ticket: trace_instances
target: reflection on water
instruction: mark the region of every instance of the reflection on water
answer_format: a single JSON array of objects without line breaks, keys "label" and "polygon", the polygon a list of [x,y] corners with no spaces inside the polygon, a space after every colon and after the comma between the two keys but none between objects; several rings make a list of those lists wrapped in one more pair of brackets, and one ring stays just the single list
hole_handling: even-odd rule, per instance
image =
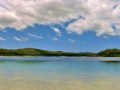
[{"label": "reflection on water", "polygon": [[[118,62],[120,59],[120,58],[103,58],[75,57],[0,57],[1,58],[0,63],[0,90],[119,90],[120,88],[120,63]],[[113,60],[117,60],[117,62],[113,61]],[[112,60],[109,62],[107,60],[108,60]],[[104,61],[105,59],[105,62],[102,61]]]},{"label": "reflection on water", "polygon": [[101,61],[106,64],[116,65],[116,64],[120,65],[120,61]]}]

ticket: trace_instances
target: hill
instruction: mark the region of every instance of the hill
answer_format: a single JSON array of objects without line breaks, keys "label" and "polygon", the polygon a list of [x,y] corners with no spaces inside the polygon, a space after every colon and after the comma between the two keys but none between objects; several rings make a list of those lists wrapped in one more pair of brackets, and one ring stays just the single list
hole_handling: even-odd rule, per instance
[{"label": "hill", "polygon": [[120,49],[112,48],[114,49],[107,49],[103,51],[98,52],[97,55],[97,56],[108,57],[120,57]]},{"label": "hill", "polygon": [[108,49],[101,51],[97,53],[87,52],[78,52],[80,53],[70,52],[56,51],[43,50],[34,48],[29,48],[15,49],[5,49],[1,48],[0,51],[0,56],[79,56],[77,57],[81,56],[96,57],[120,57],[120,49],[112,48],[114,49]]},{"label": "hill", "polygon": [[88,57],[92,56],[96,56],[96,53],[86,52],[81,52],[77,53],[71,52],[55,51],[51,51],[38,49],[34,48],[24,48],[20,49],[0,49],[0,56],[90,56]]}]

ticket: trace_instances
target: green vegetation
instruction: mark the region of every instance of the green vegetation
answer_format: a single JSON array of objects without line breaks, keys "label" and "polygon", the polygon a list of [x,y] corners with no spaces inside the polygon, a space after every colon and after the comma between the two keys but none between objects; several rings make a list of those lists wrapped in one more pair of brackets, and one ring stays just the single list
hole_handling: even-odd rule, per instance
[{"label": "green vegetation", "polygon": [[97,52],[99,53],[85,52],[78,52],[80,53],[70,52],[56,51],[52,51],[44,50],[33,48],[24,48],[22,49],[0,49],[0,56],[82,56],[95,57],[99,56],[100,57],[120,57],[120,49],[107,49],[103,51]]},{"label": "green vegetation", "polygon": [[108,57],[120,57],[120,49],[113,48],[115,49],[107,49],[98,53],[97,52],[97,56]]},{"label": "green vegetation", "polygon": [[71,52],[56,51],[41,50],[40,49],[32,48],[24,48],[22,49],[0,49],[0,56],[90,56],[88,57],[92,56],[90,57],[95,56],[96,56],[96,53],[84,52],[77,53]]}]

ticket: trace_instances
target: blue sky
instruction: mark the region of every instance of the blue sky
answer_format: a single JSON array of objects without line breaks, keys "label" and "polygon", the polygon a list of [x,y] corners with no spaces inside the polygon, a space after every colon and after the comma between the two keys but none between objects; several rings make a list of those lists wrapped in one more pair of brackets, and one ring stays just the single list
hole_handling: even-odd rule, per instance
[{"label": "blue sky", "polygon": [[120,0],[66,0],[15,0],[0,0],[0,48],[23,48],[30,47],[48,50],[58,50],[62,51],[79,52],[96,52],[109,48],[120,48],[120,16],[119,18],[120,12]]},{"label": "blue sky", "polygon": [[[64,51],[79,52],[90,51],[95,52],[108,48],[120,48],[119,43],[120,45],[119,39],[120,41],[120,37],[116,36],[109,37],[99,36],[101,37],[96,36],[94,32],[90,31],[87,32],[81,35],[77,35],[76,33],[72,33],[70,34],[66,32],[63,28],[58,25],[55,25],[55,28],[59,29],[61,33],[61,35],[57,35],[59,34],[53,30],[50,26],[46,25],[36,25],[33,27],[29,27],[22,31],[18,31],[14,29],[7,28],[5,31],[1,31],[0,34],[0,36],[4,38],[6,40],[2,40],[0,41],[1,45],[1,48],[20,48],[31,47],[43,49],[48,50],[60,50]],[[40,37],[35,37],[35,35],[38,36]],[[18,39],[14,38],[17,37]]]}]

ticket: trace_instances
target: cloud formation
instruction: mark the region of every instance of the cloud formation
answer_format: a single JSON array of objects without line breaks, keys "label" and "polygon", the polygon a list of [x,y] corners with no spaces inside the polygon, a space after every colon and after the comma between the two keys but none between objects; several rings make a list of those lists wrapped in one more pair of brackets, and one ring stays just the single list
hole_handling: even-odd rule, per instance
[{"label": "cloud formation", "polygon": [[57,28],[53,28],[54,32],[56,32],[58,36],[61,36],[62,35],[61,31]]},{"label": "cloud formation", "polygon": [[99,0],[90,0],[86,3],[88,8],[89,14],[85,15],[85,19],[78,19],[77,21],[70,24],[69,24],[67,28],[68,32],[74,32],[80,34],[81,34],[89,30],[96,32],[96,35],[99,36],[104,34],[112,36],[115,35],[120,35],[120,19],[119,21],[120,17],[119,15],[120,13],[120,9],[119,0],[101,0],[103,1]]},{"label": "cloud formation", "polygon": [[53,41],[57,41],[59,39],[55,37],[54,36]]},{"label": "cloud formation", "polygon": [[69,42],[74,43],[77,41],[73,39],[68,39]]},{"label": "cloud formation", "polygon": [[24,37],[19,37],[15,36],[14,39],[14,40],[22,42],[25,42],[29,40],[28,38]]},{"label": "cloud formation", "polygon": [[6,39],[2,37],[0,37],[0,41],[5,41]]},{"label": "cloud formation", "polygon": [[28,33],[28,37],[29,36],[34,38],[43,39],[43,36],[38,35],[30,33]]},{"label": "cloud formation", "polygon": [[0,0],[0,28],[3,29],[8,27],[17,29],[18,30],[24,29],[28,27],[29,26],[34,26],[34,24],[46,24],[48,25],[54,23],[61,24],[62,22],[66,22],[69,20],[80,17],[81,16],[86,17],[83,19],[79,19],[69,24],[66,28],[66,30],[70,33],[74,33],[81,34],[89,30],[96,32],[96,35],[99,36],[105,34],[111,36],[116,35],[120,35],[120,3],[119,5],[120,0],[41,0]]}]

